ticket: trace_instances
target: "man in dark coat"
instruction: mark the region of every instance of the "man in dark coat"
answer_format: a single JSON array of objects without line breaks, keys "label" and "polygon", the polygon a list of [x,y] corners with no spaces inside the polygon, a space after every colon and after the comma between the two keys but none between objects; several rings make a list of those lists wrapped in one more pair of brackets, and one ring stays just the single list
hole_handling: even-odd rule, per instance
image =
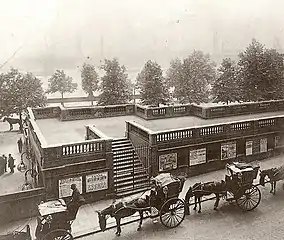
[{"label": "man in dark coat", "polygon": [[17,141],[19,153],[22,153],[23,143],[21,138]]},{"label": "man in dark coat", "polygon": [[10,172],[13,173],[14,173],[14,169],[15,167],[14,163],[14,159],[11,154],[9,154],[8,161],[8,167],[10,168]]},{"label": "man in dark coat", "polygon": [[7,172],[7,157],[3,154],[2,156],[4,160],[3,162],[4,166],[4,172]]},{"label": "man in dark coat", "polygon": [[0,175],[4,174],[4,159],[1,155],[0,158]]},{"label": "man in dark coat", "polygon": [[72,191],[71,200],[67,205],[67,207],[69,214],[70,219],[75,219],[77,212],[81,204],[85,201],[83,197],[81,195],[76,185],[77,184],[71,184],[71,188],[73,192]]}]

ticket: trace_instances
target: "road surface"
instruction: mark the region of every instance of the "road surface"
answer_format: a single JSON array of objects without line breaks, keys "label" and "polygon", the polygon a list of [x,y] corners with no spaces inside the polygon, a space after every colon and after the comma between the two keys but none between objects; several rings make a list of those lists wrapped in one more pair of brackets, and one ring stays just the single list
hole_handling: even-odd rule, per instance
[{"label": "road surface", "polygon": [[[262,194],[262,198],[259,206],[251,212],[243,212],[234,204],[230,204],[224,200],[220,200],[220,206],[218,211],[213,210],[214,201],[209,201],[202,204],[202,213],[197,213],[191,209],[191,215],[186,217],[182,224],[178,227],[174,229],[168,229],[159,222],[154,225],[151,219],[146,219],[140,232],[136,231],[138,223],[134,223],[122,227],[122,233],[119,240],[162,240],[167,239],[176,240],[180,239],[195,240],[273,240],[284,240],[284,192],[282,188],[282,183],[278,182],[277,187],[277,191],[275,196],[269,193],[271,184],[267,184],[265,188],[259,186]],[[115,235],[115,228],[105,232],[80,238],[80,240],[118,239]],[[261,162],[261,168],[264,169],[269,167],[281,165],[283,155],[279,157]],[[221,171],[195,177],[196,182],[199,179],[205,181],[210,180],[216,174],[220,176]]]}]

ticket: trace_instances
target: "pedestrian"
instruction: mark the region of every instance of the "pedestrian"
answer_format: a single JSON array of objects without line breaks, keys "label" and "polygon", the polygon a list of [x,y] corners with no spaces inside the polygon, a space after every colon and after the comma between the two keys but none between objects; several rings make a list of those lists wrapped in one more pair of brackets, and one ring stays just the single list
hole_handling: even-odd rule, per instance
[{"label": "pedestrian", "polygon": [[69,216],[71,219],[75,219],[77,212],[80,206],[85,200],[81,195],[76,185],[77,184],[71,184],[72,193],[71,200],[67,205],[68,213],[69,211]]},{"label": "pedestrian", "polygon": [[1,155],[0,158],[0,175],[4,174],[4,159]]},{"label": "pedestrian", "polygon": [[2,155],[2,156],[4,160],[4,172],[7,172],[7,158],[5,154]]},{"label": "pedestrian", "polygon": [[15,159],[11,156],[13,155],[9,154],[8,159],[8,166],[10,169],[10,173],[14,173],[15,163]]},{"label": "pedestrian", "polygon": [[17,142],[18,146],[19,153],[23,153],[22,152],[23,143],[21,137]]}]

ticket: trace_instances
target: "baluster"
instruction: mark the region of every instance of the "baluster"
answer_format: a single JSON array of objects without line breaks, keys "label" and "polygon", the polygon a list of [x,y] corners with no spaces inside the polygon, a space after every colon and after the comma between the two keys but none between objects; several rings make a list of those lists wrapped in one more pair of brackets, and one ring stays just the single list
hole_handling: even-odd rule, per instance
[{"label": "baluster", "polygon": [[66,155],[66,147],[64,145],[62,148],[62,154],[65,155]]},{"label": "baluster", "polygon": [[79,146],[79,153],[82,153],[83,151],[83,145],[81,143]]}]

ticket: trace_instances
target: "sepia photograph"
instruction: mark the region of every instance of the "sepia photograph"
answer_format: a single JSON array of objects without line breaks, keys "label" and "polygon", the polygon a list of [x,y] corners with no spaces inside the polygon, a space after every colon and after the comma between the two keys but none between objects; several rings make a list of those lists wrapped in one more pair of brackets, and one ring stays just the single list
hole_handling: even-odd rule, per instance
[{"label": "sepia photograph", "polygon": [[0,229],[0,240],[165,240],[284,240],[284,24],[284,1],[278,0],[50,0],[0,0]]}]

